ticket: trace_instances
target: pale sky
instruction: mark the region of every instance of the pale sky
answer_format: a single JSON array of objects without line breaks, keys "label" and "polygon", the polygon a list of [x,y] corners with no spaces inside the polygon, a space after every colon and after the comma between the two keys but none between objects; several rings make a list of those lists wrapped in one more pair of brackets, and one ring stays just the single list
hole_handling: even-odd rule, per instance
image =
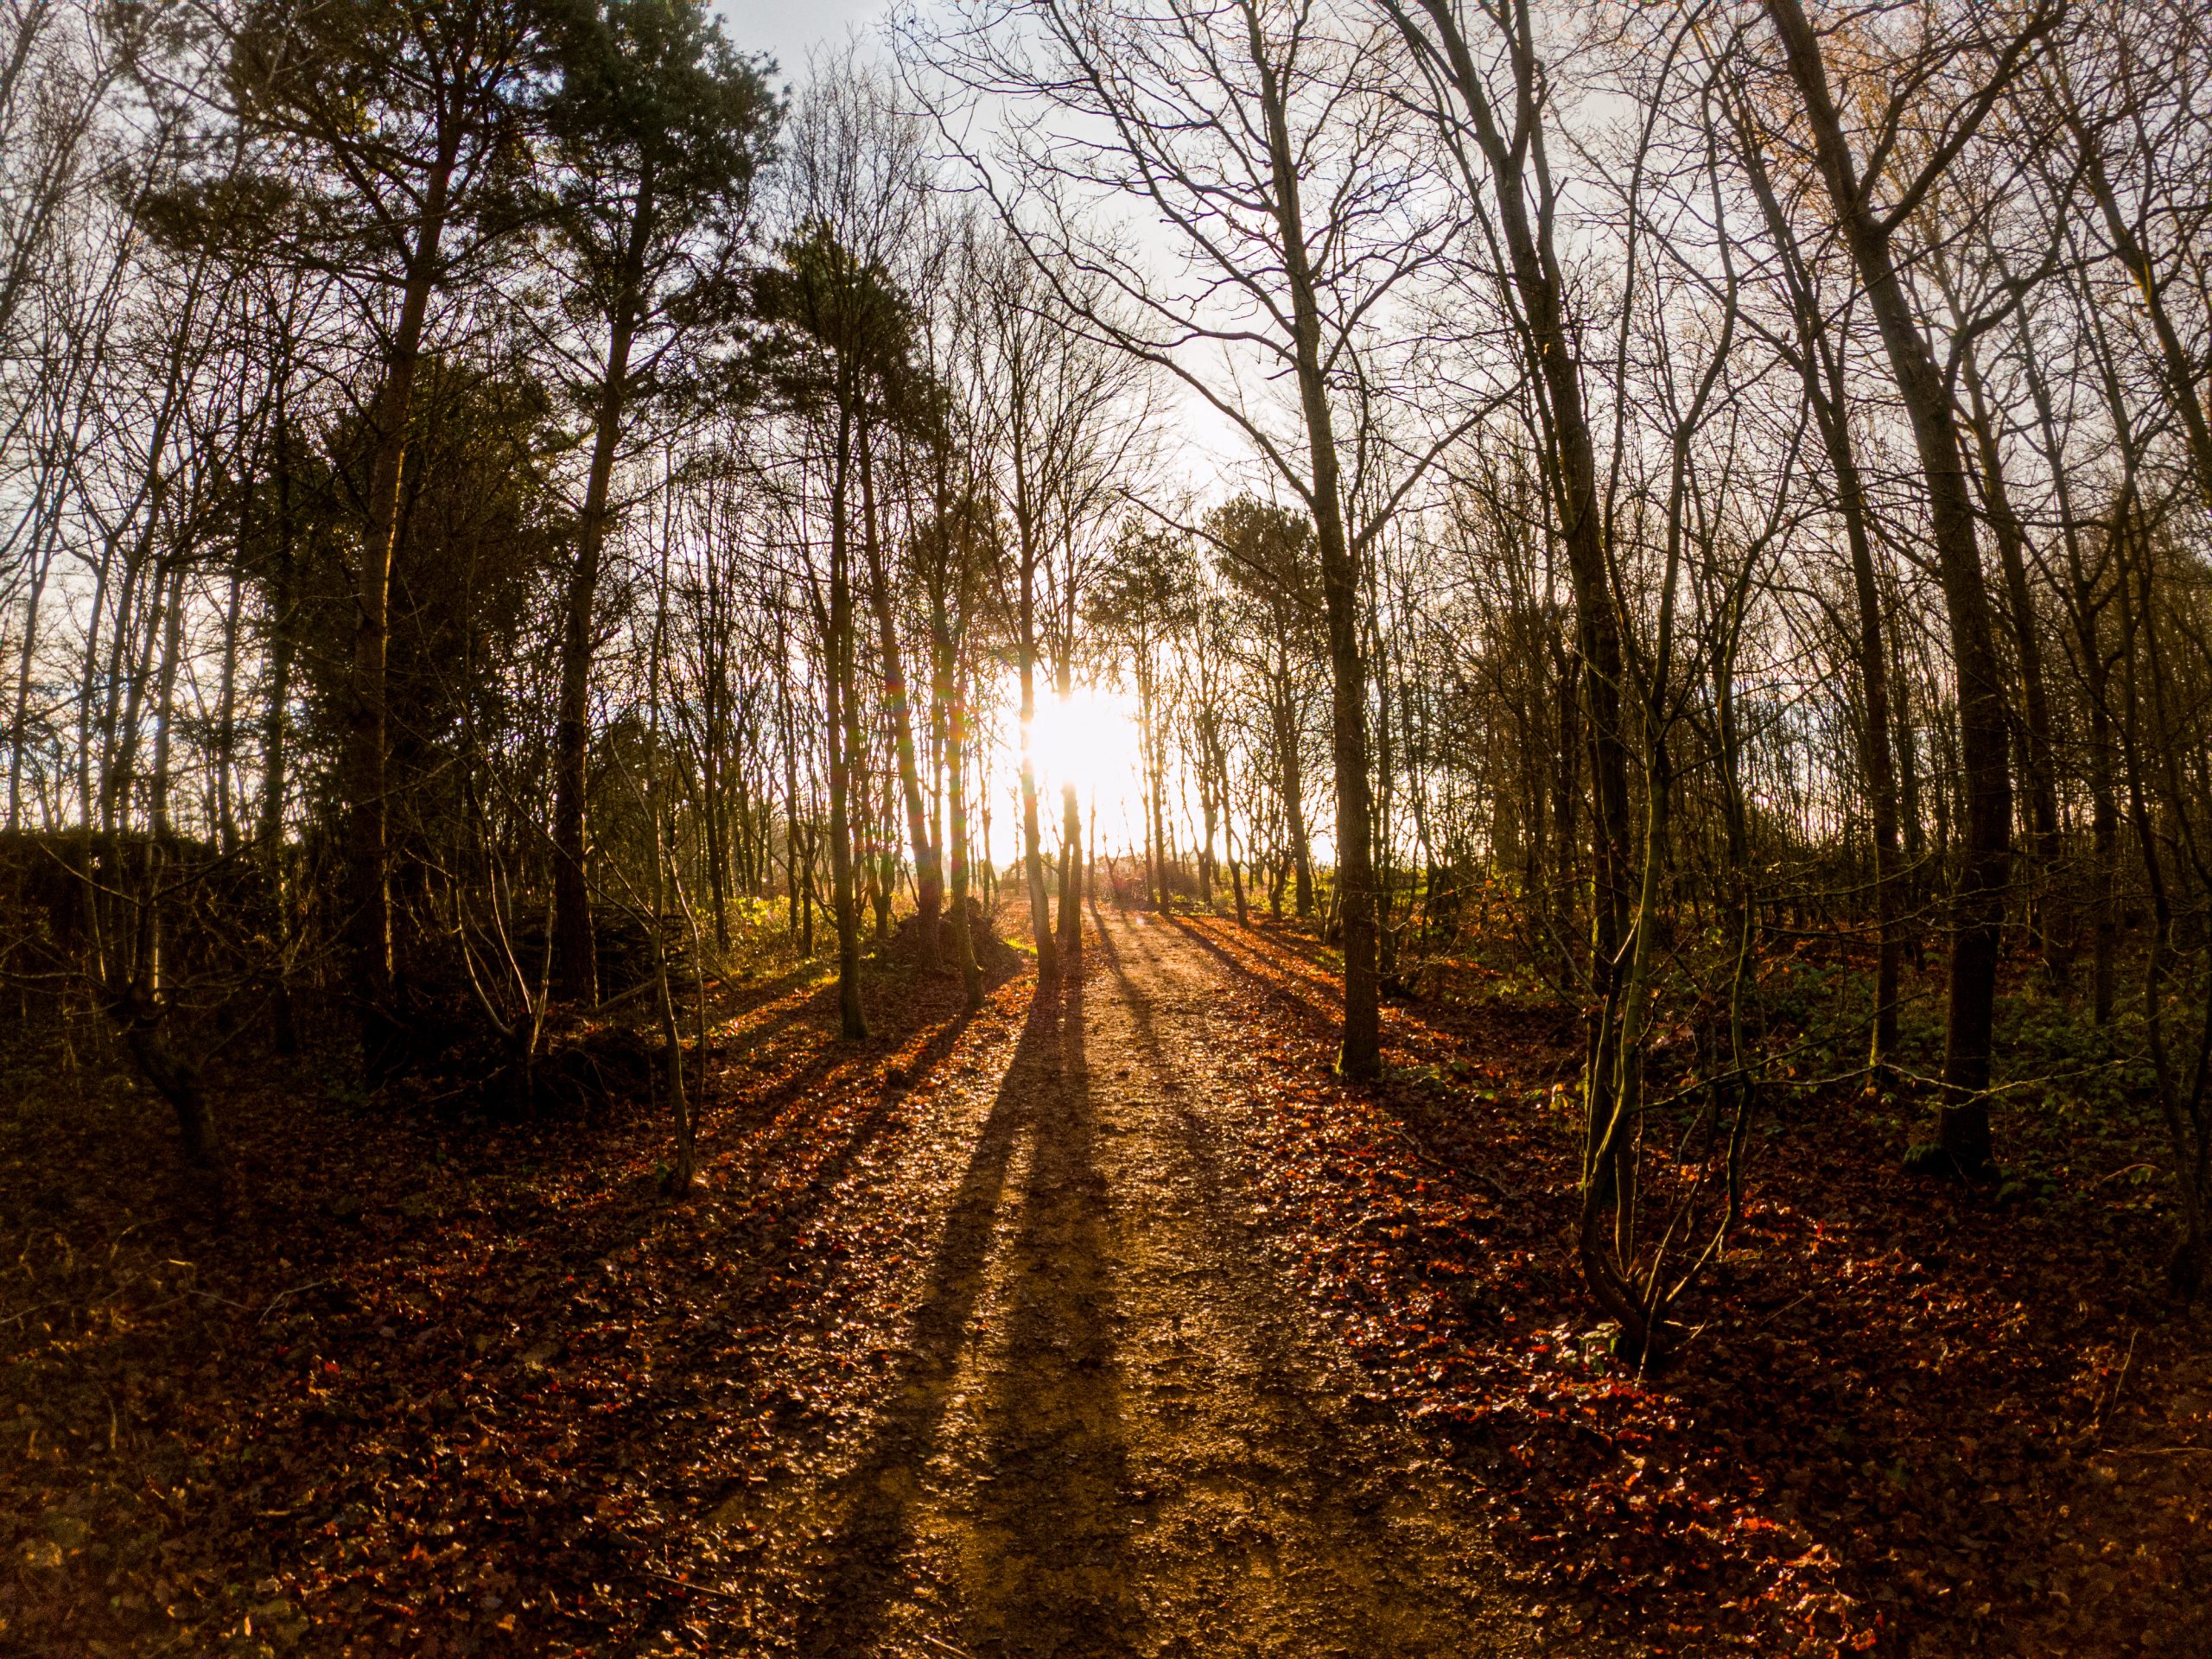
[{"label": "pale sky", "polygon": [[[1048,849],[1058,844],[1058,784],[1064,777],[1075,783],[1103,849],[1128,851],[1143,844],[1141,770],[1131,699],[1117,692],[1087,689],[1067,709],[1047,708],[1040,715],[1036,741]],[[836,49],[857,36],[866,57],[880,51],[880,29],[895,0],[713,0],[730,41],[740,51],[768,53],[778,61],[777,85],[797,88],[805,81],[809,54],[818,48]],[[1162,415],[1180,428],[1181,448],[1199,457],[1211,457],[1215,493],[1249,460],[1249,446],[1219,416],[1171,391]],[[988,855],[1002,866],[1014,857],[1018,843],[1018,764],[1014,721],[1004,719],[1003,745],[982,787],[991,797]],[[1180,788],[1171,786],[1167,810],[1179,820],[1185,819]],[[1176,832],[1185,842],[1195,833],[1185,823]]]},{"label": "pale sky", "polygon": [[818,45],[842,45],[849,31],[870,36],[889,9],[889,0],[720,0],[715,8],[734,45],[742,51],[766,51],[777,58],[781,82],[795,85],[803,79],[809,50]]}]

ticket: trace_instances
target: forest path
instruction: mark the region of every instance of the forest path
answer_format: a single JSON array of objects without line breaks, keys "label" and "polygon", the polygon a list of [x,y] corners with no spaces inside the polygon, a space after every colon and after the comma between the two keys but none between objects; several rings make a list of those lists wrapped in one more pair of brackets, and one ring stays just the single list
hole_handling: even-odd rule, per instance
[{"label": "forest path", "polygon": [[1473,1493],[1395,1421],[1266,1257],[1225,1109],[1251,1096],[1255,1064],[1226,1006],[1221,964],[1172,923],[1093,912],[1083,974],[1041,991],[976,1134],[891,1395],[858,1462],[779,1517],[818,1540],[800,1649],[816,1655],[904,1654],[1354,1656],[1510,1653],[1534,1647],[1530,1628],[1506,1602]]}]

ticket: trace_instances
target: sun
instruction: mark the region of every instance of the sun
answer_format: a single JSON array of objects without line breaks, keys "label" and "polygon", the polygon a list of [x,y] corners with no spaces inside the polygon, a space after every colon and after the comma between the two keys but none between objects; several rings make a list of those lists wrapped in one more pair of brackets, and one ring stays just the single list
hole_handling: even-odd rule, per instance
[{"label": "sun", "polygon": [[1123,840],[1126,829],[1141,835],[1143,768],[1136,701],[1129,694],[1104,687],[1080,685],[1065,700],[1047,695],[1040,699],[1032,733],[1040,785],[1056,796],[1064,785],[1072,783],[1085,814],[1095,814],[1101,834]]}]

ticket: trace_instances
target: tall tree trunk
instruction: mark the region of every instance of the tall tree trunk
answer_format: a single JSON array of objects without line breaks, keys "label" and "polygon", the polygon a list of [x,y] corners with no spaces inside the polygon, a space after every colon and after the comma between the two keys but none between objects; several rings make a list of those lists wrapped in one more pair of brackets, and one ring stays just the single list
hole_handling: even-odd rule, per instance
[{"label": "tall tree trunk", "polygon": [[[2152,928],[2145,956],[2142,1013],[2158,1103],[2168,1133],[2171,1163],[2181,1205],[2183,1236],[2168,1268],[2173,1287],[2190,1297],[2200,1287],[2212,1236],[2209,1236],[2207,1179],[2212,1179],[2212,1129],[2205,1112],[2208,1072],[2212,1072],[2212,1007],[2200,1003],[2192,1012],[2204,1023],[2186,1081],[2171,1052],[2167,1028],[2172,1005],[2182,1001],[2173,992],[2175,907],[2165,868],[2165,847],[2173,831],[2157,821],[2182,819],[2187,810],[2183,795],[2172,788],[2175,736],[2168,714],[2153,578],[2153,554],[2141,533],[2123,533],[2116,583],[2120,636],[2120,671],[2123,698],[2119,736],[2131,819],[2151,906]],[[2149,772],[2154,758],[2163,762],[2169,785],[2163,802],[2154,799]],[[2123,532],[2139,531],[2139,526],[2121,520]],[[2133,446],[2123,427],[2122,442]]]},{"label": "tall tree trunk", "polygon": [[[1555,254],[1551,217],[1530,218],[1527,171],[1532,156],[1541,161],[1544,80],[1525,10],[1518,10],[1506,27],[1505,55],[1513,74],[1516,105],[1510,137],[1500,124],[1484,74],[1465,38],[1451,0],[1417,0],[1435,36],[1433,54],[1459,98],[1484,159],[1522,316],[1523,347],[1549,423],[1544,464],[1574,594],[1580,675],[1592,768],[1592,906],[1590,963],[1594,1007],[1585,1090],[1593,1109],[1613,1065],[1616,966],[1627,919],[1629,842],[1628,756],[1621,723],[1623,655],[1598,496],[1594,445],[1580,378],[1580,354],[1567,321],[1565,279]],[[1422,38],[1408,9],[1393,3],[1391,10],[1411,39]],[[1599,1133],[1594,1116],[1587,1128],[1593,1144]]]},{"label": "tall tree trunk", "polygon": [[[729,827],[721,808],[722,785],[714,727],[709,722],[703,744],[700,794],[709,900],[714,914],[714,928],[717,949],[726,953],[728,948],[728,892],[729,882]],[[741,794],[739,807],[739,863],[747,863],[745,805]],[[745,872],[741,867],[737,874],[742,885]]]},{"label": "tall tree trunk", "polygon": [[1250,926],[1246,887],[1237,850],[1233,816],[1225,822],[1224,843],[1236,915],[1240,929]]},{"label": "tall tree trunk", "polygon": [[1977,1178],[1993,1166],[1988,1102],[1997,972],[2011,849],[2012,798],[2001,681],[1961,449],[1948,388],[1918,326],[1894,262],[1891,227],[1875,211],[1857,172],[1829,87],[1819,43],[1798,0],[1767,0],[1811,130],[1821,174],[1880,330],[1893,378],[1910,423],[1923,477],[1957,678],[1958,729],[1965,800],[1964,849],[1955,904],[1940,1142],[1951,1165]]},{"label": "tall tree trunk", "polygon": [[365,1069],[372,1078],[390,1069],[397,1033],[389,887],[386,692],[391,573],[401,525],[402,485],[414,381],[438,264],[456,141],[448,138],[428,181],[416,243],[407,268],[399,316],[372,413],[374,443],[365,505],[365,531],[355,575],[353,632],[347,685],[346,731],[341,766],[347,810],[346,936]]},{"label": "tall tree trunk", "polygon": [[1296,375],[1311,467],[1311,495],[1328,631],[1332,680],[1332,742],[1337,801],[1337,912],[1343,937],[1344,998],[1339,1069],[1348,1078],[1373,1078],[1380,1071],[1378,946],[1371,855],[1373,808],[1366,732],[1366,675],[1361,645],[1359,569],[1344,523],[1334,421],[1322,355],[1320,315],[1306,242],[1296,151],[1291,143],[1283,94],[1262,34],[1255,0],[1244,0],[1249,43],[1256,73],[1272,176],[1272,198],[1291,302]]},{"label": "tall tree trunk", "polygon": [[965,675],[956,667],[950,676],[946,755],[950,822],[948,832],[955,956],[962,976],[965,1004],[971,1011],[980,1007],[983,999],[983,981],[970,918],[970,883],[965,757],[968,737],[968,690]]},{"label": "tall tree trunk", "polygon": [[852,443],[851,416],[840,410],[833,463],[830,598],[824,654],[827,674],[830,860],[833,908],[838,940],[840,1029],[844,1039],[858,1041],[868,1035],[860,982],[860,922],[855,879],[852,792],[854,767],[865,762],[857,702],[855,639],[850,589],[849,501]]},{"label": "tall tree trunk", "polygon": [[[121,673],[122,652],[111,658],[118,673],[121,696],[111,695],[105,715],[103,749],[107,757],[103,788],[103,825],[111,834],[128,824],[130,814],[130,792],[138,775],[138,747],[143,727],[143,704],[149,688],[156,687],[163,627],[165,594],[150,522],[124,597],[127,607],[142,583],[151,590],[137,661],[127,674]],[[131,634],[130,627],[118,626],[118,646]]]},{"label": "tall tree trunk", "polygon": [[22,782],[29,741],[29,709],[32,690],[41,601],[60,539],[50,521],[35,528],[29,561],[30,574],[26,596],[22,640],[17,658],[15,694],[8,730],[10,760],[6,828],[12,834],[21,828]]},{"label": "tall tree trunk", "polygon": [[[1080,953],[1082,940],[1082,905],[1084,883],[1084,832],[1077,786],[1071,777],[1065,777],[1061,784],[1062,832],[1058,920],[1058,945],[1064,956],[1071,959]],[[1063,709],[1068,707],[1073,696],[1071,650],[1065,643],[1055,656],[1055,693]]]},{"label": "tall tree trunk", "polygon": [[156,734],[152,775],[149,782],[149,835],[139,904],[139,932],[136,957],[127,983],[115,1004],[125,1045],[145,1078],[176,1113],[183,1160],[207,1182],[219,1204],[223,1200],[226,1177],[222,1149],[196,1064],[177,1052],[171,1024],[171,1007],[163,966],[165,864],[173,839],[169,811],[175,688],[181,653],[184,567],[180,561],[170,574],[155,704]]},{"label": "tall tree trunk", "polygon": [[1760,146],[1747,121],[1739,127],[1742,155],[1770,235],[1783,255],[1783,274],[1791,301],[1799,374],[1834,474],[1837,509],[1847,531],[1856,611],[1856,650],[1864,706],[1859,746],[1874,845],[1877,953],[1874,1016],[1869,1055],[1870,1077],[1878,1087],[1896,1047],[1902,950],[1898,791],[1892,747],[1891,680],[1882,604],[1867,520],[1866,498],[1850,429],[1843,360],[1819,311],[1796,234],[1777,198]]},{"label": "tall tree trunk", "polygon": [[1159,706],[1157,677],[1147,660],[1141,683],[1146,688],[1144,700],[1147,714],[1141,737],[1145,746],[1144,766],[1147,835],[1153,849],[1152,864],[1154,878],[1154,905],[1159,913],[1167,914],[1172,907],[1173,881],[1170,847],[1165,806],[1165,740]]},{"label": "tall tree trunk", "polygon": [[[792,707],[789,645],[784,610],[779,603],[775,609],[777,652],[776,671],[779,731],[784,760],[785,816],[785,871],[786,894],[786,940],[798,944],[802,906],[801,861],[801,834],[798,778],[797,727]],[[810,935],[804,955],[811,955]]]},{"label": "tall tree trunk", "polygon": [[1082,941],[1082,906],[1085,878],[1084,836],[1077,786],[1071,781],[1062,781],[1062,829],[1061,873],[1058,918],[1059,946],[1064,955],[1071,957],[1080,951]]},{"label": "tall tree trunk", "polygon": [[1203,836],[1198,853],[1201,906],[1210,913],[1215,909],[1215,849],[1217,813],[1211,780],[1202,772],[1199,789]]},{"label": "tall tree trunk", "polygon": [[[2092,797],[2092,871],[2090,899],[2093,912],[2092,1013],[2096,1026],[2109,1024],[2114,1001],[2117,940],[2119,804],[2113,761],[2109,662],[2103,649],[2097,621],[2101,605],[2085,573],[2075,577],[2075,602],[2087,679],[2089,720],[2089,780]],[[2126,512],[2126,491],[2115,509],[2115,534]]]},{"label": "tall tree trunk", "polygon": [[263,766],[257,843],[264,868],[270,935],[276,953],[271,994],[271,1038],[277,1053],[288,1055],[296,1051],[298,1039],[290,987],[291,911],[286,891],[283,821],[289,787],[289,706],[296,641],[296,568],[289,436],[283,413],[278,417],[276,474],[277,539],[270,579],[266,685],[262,720]]},{"label": "tall tree trunk", "polygon": [[653,215],[652,191],[649,175],[634,207],[615,300],[609,315],[609,340],[595,414],[594,448],[563,614],[559,702],[555,732],[551,945],[555,992],[568,1001],[589,1005],[598,998],[596,957],[587,865],[589,715],[596,595],[609,517],[612,472],[619,448],[628,386],[628,365],[634,338]]},{"label": "tall tree trunk", "polygon": [[[2094,1021],[2101,1027],[2109,1022],[2113,1005],[2115,948],[2117,940],[2115,863],[2119,828],[2117,788],[2113,761],[2109,664],[2100,624],[2109,594],[2087,557],[2052,399],[2024,317],[2020,323],[2025,378],[2036,415],[2043,456],[2054,481],[2067,574],[2063,596],[2066,599],[2085,688],[2089,724],[2088,767],[2091,804],[2091,861],[2087,905],[2092,918],[2091,1001]],[[2123,531],[2132,485],[2119,493],[2106,540],[2107,562]]]},{"label": "tall tree trunk", "polygon": [[1031,534],[1025,526],[1020,559],[1017,646],[1020,699],[1022,857],[1039,976],[1047,978],[1058,973],[1058,960],[1044,879],[1033,729],[1036,715],[1036,671],[1038,657],[1035,620],[1035,557]]},{"label": "tall tree trunk", "polygon": [[[657,584],[658,596],[648,665],[649,769],[645,782],[652,855],[650,917],[656,999],[665,1051],[664,1080],[676,1135],[676,1160],[665,1183],[673,1192],[689,1192],[696,1178],[696,1112],[687,1093],[683,1043],[677,1019],[666,931],[671,891],[689,925],[696,972],[702,971],[696,962],[698,931],[690,906],[683,899],[675,862],[676,842],[664,760],[662,687],[666,646],[669,588],[668,545],[664,538]],[[703,1022],[701,1029],[702,1091],[705,1064]]]},{"label": "tall tree trunk", "polygon": [[2201,372],[2183,343],[2166,302],[2164,287],[2139,235],[2123,213],[2107,168],[2103,148],[2062,78],[2063,105],[2083,162],[2078,177],[2088,188],[2102,219],[2112,250],[2133,280],[2152,327],[2167,403],[2181,424],[2200,495],[2212,507],[2212,431],[2200,388]]},{"label": "tall tree trunk", "polygon": [[897,764],[915,870],[920,966],[924,973],[935,974],[940,967],[940,925],[944,892],[942,868],[921,786],[910,697],[894,619],[886,560],[880,541],[874,481],[870,431],[864,424],[860,434],[860,462],[866,553],[869,568],[871,600],[882,658],[886,702],[892,717]]},{"label": "tall tree trunk", "polygon": [[1274,680],[1273,709],[1283,807],[1294,873],[1294,900],[1295,913],[1300,917],[1312,915],[1316,903],[1310,836],[1305,808],[1298,700],[1288,660],[1287,631],[1277,642]]},{"label": "tall tree trunk", "polygon": [[2026,536],[2009,496],[1992,410],[1970,340],[1962,344],[1959,363],[1969,400],[1967,412],[1979,462],[1985,510],[1998,547],[2021,679],[2024,718],[2024,770],[2028,790],[2030,844],[2035,875],[2031,893],[2031,925],[2046,972],[2055,983],[2065,976],[2066,925],[2055,912],[2060,830],[2052,725],[2040,636],[2026,569]]}]

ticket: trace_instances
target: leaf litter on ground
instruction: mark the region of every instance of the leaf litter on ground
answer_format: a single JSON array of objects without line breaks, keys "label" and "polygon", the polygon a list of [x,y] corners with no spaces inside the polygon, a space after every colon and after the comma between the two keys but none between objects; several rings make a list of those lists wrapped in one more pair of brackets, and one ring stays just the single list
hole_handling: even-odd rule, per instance
[{"label": "leaf litter on ground", "polygon": [[[1034,982],[1007,969],[972,1020],[953,984],[893,968],[871,981],[872,1041],[834,1041],[830,986],[809,974],[720,999],[700,1187],[674,1201],[662,1191],[669,1128],[641,1094],[532,1120],[478,1120],[417,1100],[311,1100],[304,1074],[232,1077],[224,1103],[246,1204],[223,1230],[175,1201],[159,1113],[111,1077],[19,1072],[0,1129],[8,1287],[0,1312],[0,1412],[16,1454],[0,1466],[0,1647],[37,1651],[445,1654],[772,1651],[789,1646],[811,1591],[806,1520],[783,1496],[810,1471],[849,1459],[895,1380],[900,1339],[967,1152],[931,1105],[937,1090],[989,1088],[1011,1054]],[[2146,1157],[2124,1125],[2075,1122],[2037,1146],[2048,1192],[2011,1204],[1919,1184],[1899,1168],[1894,1126],[1837,1090],[1772,1107],[1743,1230],[1691,1313],[1696,1335],[1665,1374],[1641,1376],[1608,1356],[1565,1247],[1578,1160],[1571,1017],[1503,992],[1391,1007],[1385,1084],[1355,1090],[1331,1073],[1337,979],[1309,934],[1177,918],[1220,971],[1208,1119],[1236,1146],[1272,1255],[1365,1368],[1376,1410],[1404,1415],[1478,1477],[1529,1600],[1563,1651],[2190,1654],[2208,1650],[2212,1356],[2152,1286],[2164,1225],[2153,1188],[2109,1178]]]}]

